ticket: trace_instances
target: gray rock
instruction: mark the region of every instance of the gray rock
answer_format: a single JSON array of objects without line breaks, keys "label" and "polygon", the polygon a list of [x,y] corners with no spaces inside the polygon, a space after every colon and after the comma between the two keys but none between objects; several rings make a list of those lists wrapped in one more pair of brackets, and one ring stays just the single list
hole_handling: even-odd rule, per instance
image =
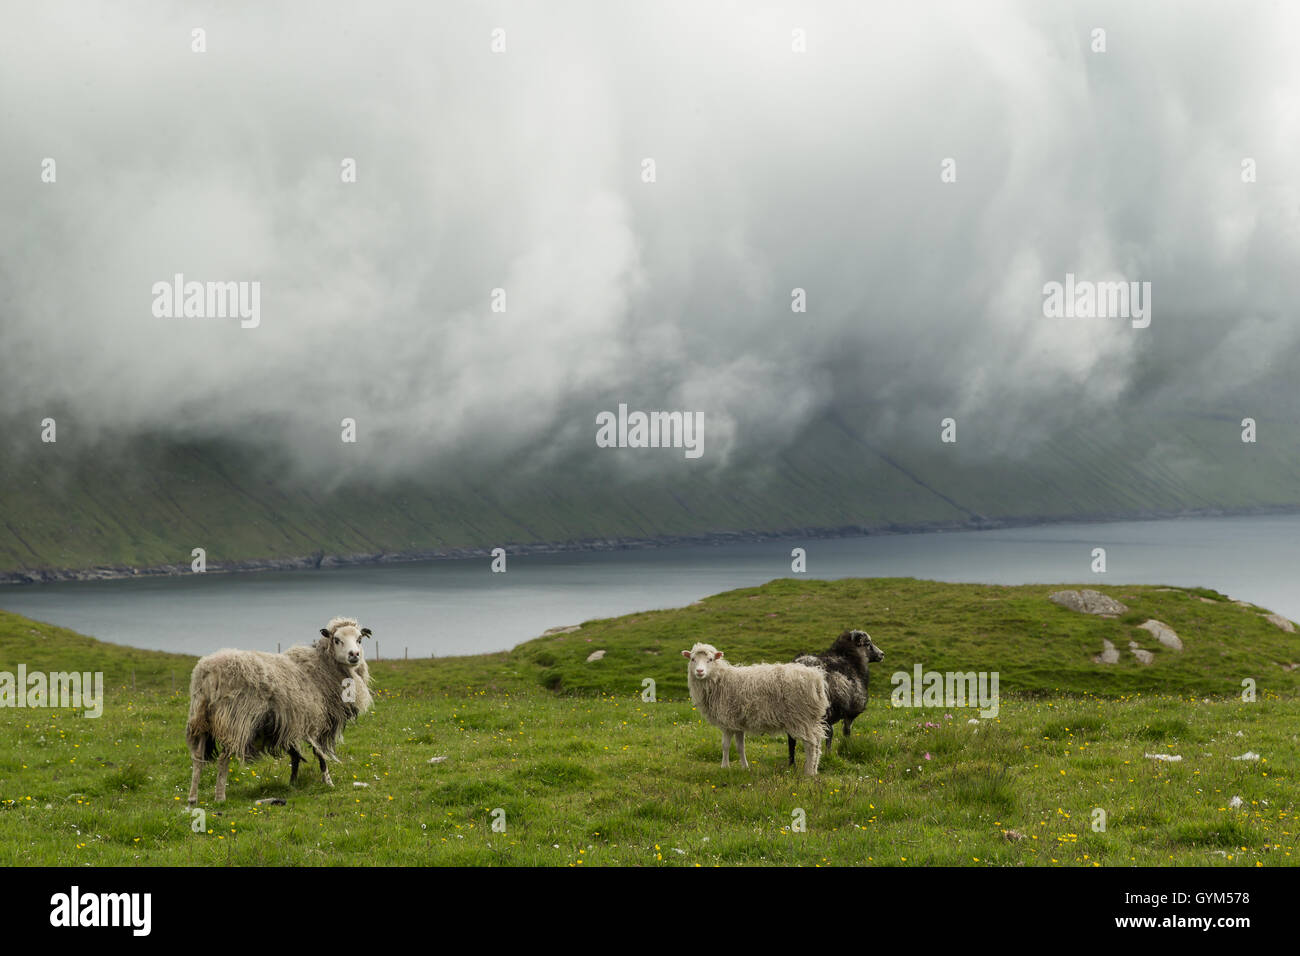
[{"label": "gray rock", "polygon": [[1091,589],[1058,591],[1048,596],[1051,601],[1069,609],[1083,613],[1102,615],[1124,614],[1129,610],[1127,606],[1106,595]]},{"label": "gray rock", "polygon": [[282,806],[287,805],[287,801],[285,799],[277,797],[257,799],[254,805],[271,805]]},{"label": "gray rock", "polygon": [[1103,639],[1103,649],[1101,653],[1093,657],[1093,663],[1113,664],[1119,661],[1120,655],[1114,644],[1108,640]]},{"label": "gray rock", "polygon": [[586,658],[587,662],[597,661],[601,659],[605,656],[606,652],[604,649],[594,651]]},{"label": "gray rock", "polygon": [[1154,656],[1151,652],[1141,648],[1136,642],[1130,642],[1129,647],[1134,656],[1144,665],[1148,665],[1152,664],[1154,660]]},{"label": "gray rock", "polygon": [[558,634],[567,633],[579,630],[582,625],[573,625],[569,626],[559,626],[550,628],[544,631],[542,636],[548,636]]},{"label": "gray rock", "polygon": [[1282,630],[1289,633],[1296,633],[1296,626],[1289,620],[1275,613],[1270,613],[1264,615],[1267,620]]},{"label": "gray rock", "polygon": [[1174,630],[1169,626],[1155,619],[1149,619],[1138,627],[1148,631],[1163,645],[1177,651],[1182,651],[1184,647],[1183,643]]}]

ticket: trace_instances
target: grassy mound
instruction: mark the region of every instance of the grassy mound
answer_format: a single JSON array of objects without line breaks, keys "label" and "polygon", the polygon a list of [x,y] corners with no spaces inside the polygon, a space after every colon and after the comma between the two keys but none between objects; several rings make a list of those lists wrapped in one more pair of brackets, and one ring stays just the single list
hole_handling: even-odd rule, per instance
[{"label": "grassy mound", "polygon": [[[1243,677],[1282,693],[1300,689],[1300,669],[1285,671],[1282,666],[1300,660],[1300,635],[1285,633],[1264,618],[1260,609],[1240,606],[1217,592],[1137,586],[1092,587],[1123,602],[1131,610],[1120,618],[1108,619],[1071,611],[1047,600],[1064,585],[1011,586],[952,584],[912,579],[851,579],[835,581],[781,579],[756,587],[719,594],[689,607],[587,622],[580,630],[538,638],[517,648],[513,656],[538,667],[540,684],[549,689],[579,693],[639,693],[644,678],[655,679],[659,696],[686,698],[686,677],[680,651],[701,640],[716,645],[734,662],[787,661],[800,652],[824,649],[843,627],[867,629],[887,657],[872,673],[887,694],[889,674],[921,664],[927,671],[999,671],[1002,693],[1083,694],[1118,697],[1143,692],[1215,695],[1240,693]],[[1153,618],[1173,627],[1186,645],[1182,653],[1165,648],[1137,625]],[[1092,663],[1108,638],[1122,653],[1113,666]],[[1154,664],[1142,665],[1128,649],[1131,640],[1155,654]],[[596,648],[607,651],[601,660],[587,664],[586,658]]]}]

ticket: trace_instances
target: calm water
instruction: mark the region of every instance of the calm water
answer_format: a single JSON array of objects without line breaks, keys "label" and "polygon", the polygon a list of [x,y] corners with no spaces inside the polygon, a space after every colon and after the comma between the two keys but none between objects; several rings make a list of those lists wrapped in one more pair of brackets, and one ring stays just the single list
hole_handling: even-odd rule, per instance
[{"label": "calm water", "polygon": [[[446,655],[507,649],[552,627],[647,609],[680,606],[710,594],[790,575],[790,549],[807,548],[809,576],[823,578],[894,576],[991,583],[1152,583],[1210,587],[1300,620],[1300,515],[1041,526],[1011,530],[934,533],[510,558],[507,574],[491,574],[488,559],[238,575],[222,574],[0,588],[0,607],[117,643],[200,654],[225,646],[269,649],[312,640],[331,615],[355,616],[374,630],[382,657]],[[1091,574],[1091,549],[1107,548],[1107,574]]]}]

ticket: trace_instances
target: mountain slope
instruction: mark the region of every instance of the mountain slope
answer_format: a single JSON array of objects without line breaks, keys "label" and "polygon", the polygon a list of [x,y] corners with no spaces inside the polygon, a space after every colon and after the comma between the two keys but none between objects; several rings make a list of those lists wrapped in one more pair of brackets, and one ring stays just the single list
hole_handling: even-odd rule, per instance
[{"label": "mountain slope", "polygon": [[[210,566],[260,559],[414,552],[531,544],[708,535],[716,533],[947,526],[996,521],[1142,516],[1212,510],[1293,509],[1300,506],[1300,426],[1269,423],[1267,442],[1242,444],[1236,422],[1204,418],[1182,420],[1139,429],[1112,422],[1041,441],[1022,457],[1014,450],[993,454],[973,427],[963,428],[959,444],[917,443],[885,448],[866,436],[865,414],[816,420],[796,444],[761,460],[732,462],[724,470],[707,462],[657,460],[656,472],[630,477],[617,472],[612,457],[542,469],[443,467],[435,479],[335,484],[330,477],[297,479],[249,448],[198,444],[157,446],[142,452],[88,460],[59,445],[42,446],[0,463],[0,570],[188,565],[192,548],[203,547]],[[611,454],[662,454],[648,449]]]}]

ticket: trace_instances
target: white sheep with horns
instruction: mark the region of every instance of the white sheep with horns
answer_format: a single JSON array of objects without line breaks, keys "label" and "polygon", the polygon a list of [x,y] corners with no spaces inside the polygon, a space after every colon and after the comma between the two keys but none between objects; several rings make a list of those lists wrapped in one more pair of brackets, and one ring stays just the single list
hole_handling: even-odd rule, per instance
[{"label": "white sheep with horns", "polygon": [[799,663],[734,666],[723,660],[723,652],[709,644],[699,643],[681,654],[688,659],[688,684],[691,698],[705,720],[721,729],[723,750],[722,767],[728,768],[731,739],[734,735],[741,767],[748,768],[744,744],[745,733],[784,733],[804,743],[806,755],[804,771],[811,776],[817,773],[822,741],[826,735],[825,717],[829,704],[825,672]]},{"label": "white sheep with horns", "polygon": [[344,724],[370,709],[369,674],[362,649],[362,639],[371,636],[370,629],[359,627],[355,618],[333,618],[313,645],[295,645],[282,654],[245,650],[224,649],[199,659],[192,674],[186,737],[192,760],[192,779],[188,801],[197,804],[202,768],[219,754],[215,801],[224,802],[230,757],[248,761],[264,754],[277,756],[287,752],[291,758],[291,783],[296,782],[299,763],[304,759],[299,747],[310,743],[319,761],[324,783],[333,786],[326,761],[338,759],[333,747],[341,740]]}]

